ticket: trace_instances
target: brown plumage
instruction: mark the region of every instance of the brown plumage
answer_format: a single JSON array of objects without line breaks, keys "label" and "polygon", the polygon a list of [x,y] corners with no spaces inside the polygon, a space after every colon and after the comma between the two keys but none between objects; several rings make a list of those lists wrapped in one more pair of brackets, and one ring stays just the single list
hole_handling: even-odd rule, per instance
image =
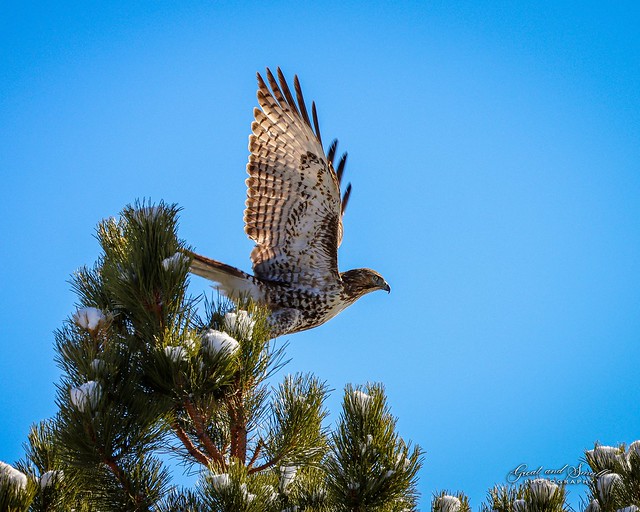
[{"label": "brown plumage", "polygon": [[249,141],[249,151],[246,210],[244,214],[245,232],[257,244],[251,253],[254,276],[250,275],[236,268],[196,254],[192,254],[191,272],[218,283],[222,292],[231,297],[249,296],[271,308],[270,322],[273,336],[302,331],[322,324],[367,293],[377,290],[390,290],[389,286],[377,272],[369,269],[358,269],[340,273],[338,269],[337,252],[343,233],[342,217],[350,195],[350,183],[341,199],[340,184],[346,161],[346,153],[341,157],[336,172],[333,167],[338,141],[332,143],[326,155],[322,146],[315,104],[311,104],[312,121],[309,117],[297,76],[294,80],[295,99],[280,69],[277,70],[278,79],[267,69],[268,87],[259,73],[257,98],[261,109],[254,109],[254,120]]}]

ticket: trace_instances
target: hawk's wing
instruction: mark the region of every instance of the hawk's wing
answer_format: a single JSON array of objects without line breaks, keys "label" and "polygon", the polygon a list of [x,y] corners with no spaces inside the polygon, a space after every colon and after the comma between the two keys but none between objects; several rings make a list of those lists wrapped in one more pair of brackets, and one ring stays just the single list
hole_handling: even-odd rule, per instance
[{"label": "hawk's wing", "polygon": [[348,199],[349,186],[342,201],[340,197],[340,179],[346,160],[346,155],[342,157],[336,174],[332,164],[336,148],[335,141],[326,156],[323,149],[314,104],[312,109],[313,128],[306,109],[297,77],[294,78],[296,102],[279,68],[278,82],[268,68],[267,76],[271,91],[258,73],[258,101],[261,109],[255,108],[249,145],[250,153],[247,169],[250,176],[246,181],[248,188],[244,217],[246,234],[257,243],[251,254],[255,277],[282,283],[297,283],[319,288],[338,279],[337,250],[342,238],[342,213]]}]

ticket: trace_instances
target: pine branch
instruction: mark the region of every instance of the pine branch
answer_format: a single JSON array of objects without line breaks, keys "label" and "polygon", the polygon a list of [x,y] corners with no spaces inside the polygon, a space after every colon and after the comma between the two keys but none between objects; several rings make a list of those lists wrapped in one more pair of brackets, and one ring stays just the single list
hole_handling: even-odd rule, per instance
[{"label": "pine branch", "polygon": [[154,299],[151,303],[147,303],[147,309],[154,313],[159,326],[160,332],[164,331],[166,327],[165,316],[163,309],[163,303],[162,294],[160,290],[155,290],[153,294]]},{"label": "pine branch", "polygon": [[277,465],[283,458],[287,450],[283,450],[282,452],[272,459],[259,466],[250,468],[248,472],[250,474],[258,473],[265,470]]},{"label": "pine branch", "polygon": [[243,394],[240,388],[238,391],[229,401],[229,410],[231,422],[230,428],[231,436],[231,456],[237,458],[244,464],[246,460],[247,452],[247,422],[243,407]]},{"label": "pine branch", "polygon": [[194,405],[189,399],[185,399],[183,406],[193,422],[198,438],[201,441],[210,457],[222,468],[226,468],[226,463],[223,454],[218,449],[206,431],[204,418]]},{"label": "pine branch", "polygon": [[119,467],[114,459],[108,456],[107,455],[103,447],[99,445],[97,436],[92,424],[87,423],[85,427],[94,446],[96,447],[102,461],[111,471],[128,495],[131,495],[130,488],[124,473]]},{"label": "pine branch", "polygon": [[260,439],[257,444],[253,454],[247,466],[247,467],[250,471],[251,469],[258,458],[262,449],[264,445],[264,443],[262,439]]},{"label": "pine branch", "polygon": [[[103,458],[103,463],[108,467],[111,472],[122,486],[125,491],[127,495],[133,497],[132,494],[130,485],[125,473],[118,465],[114,459],[106,457],[105,456],[103,451],[100,452]],[[140,496],[135,496],[136,503],[140,503]]]},{"label": "pine branch", "polygon": [[206,466],[210,466],[211,460],[201,451],[196,447],[188,436],[186,432],[175,422],[172,427],[177,437],[180,439],[187,450],[197,461]]}]

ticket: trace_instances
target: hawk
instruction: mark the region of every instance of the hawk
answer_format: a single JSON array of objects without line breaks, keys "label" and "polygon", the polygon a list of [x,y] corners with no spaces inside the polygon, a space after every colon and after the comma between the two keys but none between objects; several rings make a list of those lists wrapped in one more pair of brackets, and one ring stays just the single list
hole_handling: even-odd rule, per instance
[{"label": "hawk", "polygon": [[277,80],[267,67],[266,74],[269,87],[258,72],[257,98],[260,108],[255,108],[249,143],[249,151],[246,208],[244,212],[245,232],[256,244],[251,253],[253,275],[212,259],[191,252],[191,272],[218,283],[221,292],[231,298],[246,296],[270,308],[269,320],[272,336],[295,333],[323,324],[364,295],[375,290],[390,291],[390,287],[380,274],[367,268],[338,272],[337,252],[343,233],[342,217],[350,195],[351,185],[347,186],[341,199],[340,184],[346,161],[345,153],[334,168],[337,141],[333,142],[325,155],[319,129],[315,103],[311,103],[312,121],[309,117],[297,75],[294,79],[295,100],[281,70],[277,69]]}]

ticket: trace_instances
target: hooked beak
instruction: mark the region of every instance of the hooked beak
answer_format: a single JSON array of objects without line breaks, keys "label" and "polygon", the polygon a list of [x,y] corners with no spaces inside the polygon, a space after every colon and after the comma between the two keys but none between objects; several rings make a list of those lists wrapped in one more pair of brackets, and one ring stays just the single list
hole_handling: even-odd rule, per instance
[{"label": "hooked beak", "polygon": [[391,290],[391,289],[388,283],[385,282],[383,287],[382,289],[388,292],[389,294]]}]

